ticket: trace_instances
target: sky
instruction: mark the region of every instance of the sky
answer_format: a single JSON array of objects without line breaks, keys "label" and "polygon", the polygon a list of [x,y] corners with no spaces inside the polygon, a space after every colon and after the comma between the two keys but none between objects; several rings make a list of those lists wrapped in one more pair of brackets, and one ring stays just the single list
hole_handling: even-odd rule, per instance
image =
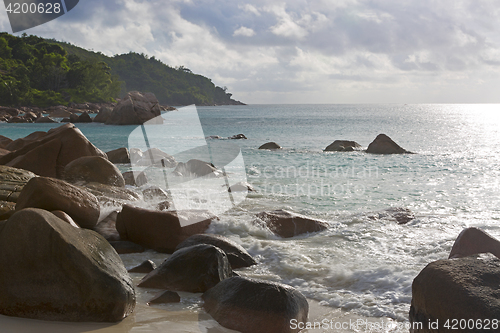
[{"label": "sky", "polygon": [[[291,104],[330,103],[500,103],[500,7],[496,0],[321,0],[314,1],[240,0],[81,0],[75,8],[62,17],[24,32],[35,35],[64,41],[111,56],[132,51],[152,56],[173,67],[182,65],[196,73],[209,77],[217,86],[226,86],[235,99],[251,104],[287,103]],[[0,31],[12,32],[5,9],[0,7]]]}]

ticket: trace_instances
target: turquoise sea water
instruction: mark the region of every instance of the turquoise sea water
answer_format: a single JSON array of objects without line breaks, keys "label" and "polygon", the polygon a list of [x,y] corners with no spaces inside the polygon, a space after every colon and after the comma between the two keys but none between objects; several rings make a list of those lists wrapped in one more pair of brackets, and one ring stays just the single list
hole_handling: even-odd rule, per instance
[{"label": "turquoise sea water", "polygon": [[[454,240],[461,230],[468,226],[478,226],[500,239],[500,105],[252,105],[243,106],[199,107],[198,111],[205,136],[214,135],[226,137],[243,132],[249,139],[232,141],[241,147],[248,181],[259,190],[235,208],[222,214],[220,221],[213,223],[209,231],[225,235],[240,243],[259,261],[259,265],[243,270],[244,275],[287,283],[299,289],[308,297],[332,308],[339,308],[370,317],[384,316],[401,321],[407,320],[411,297],[411,284],[414,277],[431,261],[447,258]],[[286,209],[328,221],[332,225],[324,232],[282,240],[255,223],[255,213],[271,209]],[[340,153],[322,152],[324,148],[336,139],[355,140],[365,148],[379,133],[385,133],[404,148],[417,154],[378,156],[362,152]],[[76,124],[89,140],[104,151],[127,146],[127,137],[136,126],[107,126],[100,124]],[[368,218],[373,213],[391,207],[404,207],[412,210],[417,218],[406,225],[399,225],[390,220]],[[38,130],[45,131],[58,125],[36,124],[0,124],[0,134],[14,139]],[[278,151],[263,151],[256,148],[269,141],[275,141],[285,149]]]}]

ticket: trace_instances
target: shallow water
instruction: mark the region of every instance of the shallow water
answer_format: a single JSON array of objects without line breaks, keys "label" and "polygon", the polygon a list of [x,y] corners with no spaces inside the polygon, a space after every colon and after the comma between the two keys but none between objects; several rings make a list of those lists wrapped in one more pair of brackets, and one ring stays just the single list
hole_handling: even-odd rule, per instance
[{"label": "shallow water", "polygon": [[[230,140],[241,148],[248,181],[258,190],[236,207],[220,214],[220,221],[213,222],[208,232],[223,234],[244,246],[260,263],[256,266],[241,270],[242,275],[286,283],[295,287],[333,316],[339,311],[354,316],[381,317],[398,322],[407,322],[413,278],[430,262],[447,257],[456,236],[466,226],[477,226],[500,238],[500,105],[254,105],[248,106],[201,107],[198,111],[204,135],[218,135],[225,137],[240,133],[246,134],[249,140]],[[331,227],[324,232],[281,240],[255,222],[255,213],[271,209],[287,209],[328,221]],[[186,303],[179,308],[152,309],[140,304],[138,314],[120,324],[121,329],[130,324],[133,332],[147,331],[173,313],[179,322],[173,331],[182,333],[184,316],[191,325],[198,322],[199,303],[187,296]],[[365,147],[380,133],[385,133],[404,148],[418,154],[385,156],[371,155],[363,152],[341,153],[328,153],[321,151],[336,139],[354,140]],[[127,138],[136,126],[107,126],[100,124],[77,124],[83,133],[98,147],[105,151],[127,146]],[[407,207],[415,213],[416,219],[405,225],[400,225],[389,219],[370,219],[370,214],[391,207]],[[36,130],[46,130],[56,125],[34,124],[0,124],[0,134],[13,138],[22,137]],[[268,141],[275,141],[285,149],[278,151],[263,151],[255,148]],[[147,252],[132,260],[139,261],[152,255]],[[165,149],[169,149],[169,135],[165,132]],[[112,332],[111,328],[103,328],[102,332]],[[131,259],[124,256],[126,264]]]}]

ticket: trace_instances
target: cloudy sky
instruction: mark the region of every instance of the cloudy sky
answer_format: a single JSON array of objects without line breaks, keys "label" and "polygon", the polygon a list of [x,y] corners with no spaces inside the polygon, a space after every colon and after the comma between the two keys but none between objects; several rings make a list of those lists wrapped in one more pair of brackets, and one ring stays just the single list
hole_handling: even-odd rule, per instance
[{"label": "cloudy sky", "polygon": [[[500,7],[496,0],[296,0],[286,2],[274,0],[170,0],[80,0],[79,4],[67,14],[51,22],[25,31],[30,34],[61,40],[110,55],[132,51],[154,56],[170,66],[185,66],[194,72],[211,78],[216,85],[228,87],[234,98],[250,104],[271,103],[500,103]],[[4,8],[0,12],[0,27],[2,31],[12,32]]]}]

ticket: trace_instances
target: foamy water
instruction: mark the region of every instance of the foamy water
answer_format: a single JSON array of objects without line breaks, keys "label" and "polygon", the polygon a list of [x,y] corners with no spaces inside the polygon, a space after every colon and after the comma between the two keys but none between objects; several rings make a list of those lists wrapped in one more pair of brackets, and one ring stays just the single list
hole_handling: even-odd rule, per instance
[{"label": "foamy water", "polygon": [[[220,220],[212,223],[209,232],[222,234],[239,243],[257,259],[258,265],[239,271],[242,275],[286,283],[295,287],[321,308],[313,315],[338,320],[347,313],[351,316],[365,316],[397,323],[407,322],[411,296],[411,284],[415,276],[430,262],[447,257],[455,238],[464,227],[477,226],[500,238],[500,114],[498,105],[292,105],[205,107],[198,109],[205,136],[218,135],[224,137],[242,133],[250,139],[233,141],[241,147],[248,181],[258,190],[240,204],[220,214]],[[198,318],[200,311],[199,297],[186,295],[181,305],[149,308],[140,302],[151,295],[140,292],[138,314],[118,326],[124,332],[154,331],[156,323],[165,329],[165,321],[173,321],[173,332],[191,332],[194,328],[212,332],[218,326],[208,319]],[[255,214],[262,210],[286,209],[330,222],[330,228],[323,232],[286,239],[279,238],[259,224]],[[336,139],[354,140],[365,147],[380,133],[385,133],[403,147],[418,154],[381,156],[361,152],[343,153],[326,153],[321,151]],[[83,133],[97,146],[105,151],[127,145],[127,137],[134,126],[107,126],[100,124],[77,124]],[[406,207],[413,211],[416,218],[406,225],[398,225],[394,220],[369,218],[374,213],[390,207]],[[53,126],[42,124],[0,124],[0,134],[13,138],[24,136],[36,130],[46,130]],[[122,256],[127,266],[151,257],[161,262],[165,255],[148,253]],[[274,141],[285,148],[279,151],[263,151],[255,148],[268,141]],[[169,136],[166,132],[164,148],[168,150]],[[82,326],[81,332],[93,330]],[[108,326],[102,332],[112,332]],[[387,328],[383,331],[399,331]]]}]

